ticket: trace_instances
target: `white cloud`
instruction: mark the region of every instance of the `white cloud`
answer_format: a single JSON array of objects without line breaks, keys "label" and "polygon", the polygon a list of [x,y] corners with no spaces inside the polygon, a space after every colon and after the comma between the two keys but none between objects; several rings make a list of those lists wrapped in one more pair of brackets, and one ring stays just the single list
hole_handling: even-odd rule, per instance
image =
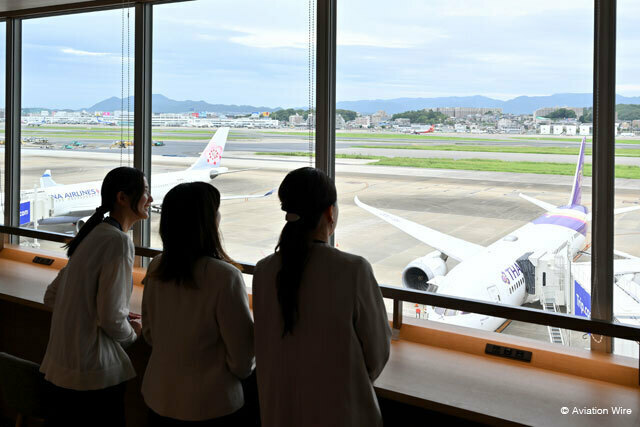
[{"label": "white cloud", "polygon": [[529,4],[511,0],[494,0],[490,2],[479,2],[475,0],[458,0],[454,1],[448,1],[441,6],[440,10],[432,10],[435,15],[457,17],[489,17],[512,18],[535,15],[540,15],[550,12],[557,14],[561,12],[572,11],[577,12],[587,10],[593,10],[593,3],[582,0],[566,0],[559,2],[556,0],[539,0]]},{"label": "white cloud", "polygon": [[79,50],[71,48],[64,48],[60,50],[62,53],[79,56],[93,56],[91,57],[100,56],[105,56],[110,55],[110,53],[100,52],[94,52]]},{"label": "white cloud", "polygon": [[397,37],[399,38],[394,38],[386,36],[379,36],[375,34],[355,33],[344,31],[340,31],[337,35],[337,42],[338,46],[355,46],[368,47],[391,48],[412,48],[418,46],[415,42]]},{"label": "white cloud", "polygon": [[229,37],[229,40],[235,43],[251,47],[260,48],[297,48],[302,49],[308,47],[308,33],[299,31],[285,30],[264,29],[235,27],[226,27],[224,28],[240,34]]},{"label": "white cloud", "polygon": [[220,40],[220,37],[208,34],[204,34],[200,33],[202,34],[197,34],[195,37],[200,40],[207,41],[215,41]]},{"label": "white cloud", "polygon": [[639,93],[640,91],[640,84],[619,84],[617,85],[616,86],[616,91],[617,93],[624,92],[628,92]]}]

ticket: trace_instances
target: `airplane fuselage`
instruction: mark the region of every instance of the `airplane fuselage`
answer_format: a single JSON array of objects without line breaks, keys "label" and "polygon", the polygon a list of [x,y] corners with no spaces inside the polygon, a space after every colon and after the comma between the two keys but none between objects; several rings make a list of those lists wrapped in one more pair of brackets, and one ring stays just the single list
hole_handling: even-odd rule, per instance
[{"label": "airplane fuselage", "polygon": [[[585,246],[587,223],[586,207],[577,205],[570,207],[561,207],[549,212],[509,234],[480,251],[474,256],[460,263],[444,276],[436,277],[434,281],[438,286],[438,293],[510,305],[522,305],[527,297],[524,275],[517,261],[533,253],[552,253],[566,246],[567,256],[572,258]],[[505,320],[479,314],[429,309],[429,320],[444,320],[448,323],[466,326],[480,327],[487,330],[496,330]],[[469,286],[469,281],[473,281],[473,286]]]},{"label": "airplane fuselage", "polygon": [[[76,184],[60,185],[37,189],[35,197],[42,197],[51,202],[47,206],[48,212],[37,212],[37,220],[45,217],[90,216],[101,203],[100,192],[102,181],[94,181]],[[226,171],[226,168],[213,168],[211,169],[188,170],[158,174],[152,176],[151,183],[151,194],[154,200],[161,201],[170,189],[183,182],[200,181],[208,182],[222,170]],[[34,199],[34,190],[21,191],[21,199]]]}]

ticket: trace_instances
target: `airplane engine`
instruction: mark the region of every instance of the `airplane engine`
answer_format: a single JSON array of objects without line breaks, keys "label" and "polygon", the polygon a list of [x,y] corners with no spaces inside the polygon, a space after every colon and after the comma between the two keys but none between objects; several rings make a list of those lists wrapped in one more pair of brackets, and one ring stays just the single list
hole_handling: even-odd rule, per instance
[{"label": "airplane engine", "polygon": [[412,289],[426,291],[428,288],[428,281],[437,276],[441,276],[447,274],[447,269],[446,262],[447,256],[438,251],[435,251],[423,257],[416,259],[408,264],[402,272],[402,280],[403,286]]},{"label": "airplane engine", "polygon": [[87,216],[80,219],[76,222],[76,232],[77,234],[80,230],[89,219],[91,217]]}]

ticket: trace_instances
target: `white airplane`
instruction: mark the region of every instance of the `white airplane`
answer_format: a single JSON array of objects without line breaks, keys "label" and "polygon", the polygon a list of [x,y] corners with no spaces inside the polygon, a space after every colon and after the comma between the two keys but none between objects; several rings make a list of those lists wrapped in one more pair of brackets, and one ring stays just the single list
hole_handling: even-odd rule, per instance
[{"label": "white airplane", "polygon": [[[101,202],[100,193],[102,181],[96,181],[65,185],[57,184],[52,178],[50,170],[46,170],[40,180],[40,189],[21,192],[20,224],[24,225],[37,220],[38,225],[75,224],[78,231]],[[186,170],[152,175],[151,183],[151,192],[154,202],[152,209],[158,211],[164,197],[171,188],[183,182],[200,181],[208,182],[221,175],[240,171],[230,171],[225,167],[220,166],[228,134],[230,128],[219,128],[196,162]],[[221,196],[221,200],[257,198],[266,197],[272,194],[272,190],[265,194],[249,195]],[[32,212],[32,202],[34,198],[46,201],[46,212]]]},{"label": "white airplane", "polygon": [[[402,273],[402,283],[406,288],[440,293],[448,295],[511,305],[522,305],[526,300],[528,295],[526,288],[535,288],[534,274],[528,267],[532,265],[528,258],[534,253],[552,252],[566,245],[572,258],[585,246],[587,224],[592,217],[581,203],[585,140],[583,137],[571,194],[567,205],[557,207],[549,203],[521,194],[522,198],[546,210],[545,214],[486,247],[457,238],[369,206],[355,197],[355,204],[437,250],[409,263]],[[427,307],[428,319],[493,331],[497,330],[506,320],[481,314],[461,312],[457,310]],[[446,262],[449,256],[460,262],[448,272]],[[640,205],[628,208],[616,209],[614,213],[619,214],[640,209]]]}]

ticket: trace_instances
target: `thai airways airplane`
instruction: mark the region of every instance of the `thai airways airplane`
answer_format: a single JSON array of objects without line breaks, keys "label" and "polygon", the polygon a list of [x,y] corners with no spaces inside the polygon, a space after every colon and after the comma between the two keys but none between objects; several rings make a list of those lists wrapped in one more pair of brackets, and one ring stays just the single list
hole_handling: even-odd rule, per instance
[{"label": "thai airways airplane", "polygon": [[[53,179],[48,169],[40,179],[40,188],[36,190],[37,194],[34,194],[34,190],[22,192],[20,197],[24,200],[21,204],[20,221],[21,225],[32,222],[36,219],[39,225],[69,224],[75,224],[77,229],[81,228],[89,217],[101,203],[100,192],[102,181],[97,181],[66,185],[57,184]],[[208,182],[220,175],[235,172],[220,166],[228,134],[230,128],[219,128],[195,163],[186,170],[152,175],[151,183],[151,192],[154,202],[152,209],[158,210],[163,198],[172,187],[183,182],[200,181]],[[37,212],[35,216],[31,210],[31,203],[23,199],[33,200],[34,196],[41,199],[45,198],[48,212]],[[251,195],[222,196],[222,200],[266,197],[272,194],[273,189],[265,194]]]},{"label": "thai airways airplane", "polygon": [[[535,278],[529,257],[535,253],[553,252],[566,246],[572,259],[585,245],[587,223],[591,218],[586,207],[581,204],[585,141],[583,137],[571,194],[567,204],[558,207],[522,194],[519,196],[546,210],[545,214],[486,247],[457,238],[369,206],[355,197],[355,204],[437,250],[409,263],[402,272],[402,282],[404,287],[467,298],[511,305],[522,305],[528,297],[527,288],[535,288]],[[494,331],[504,323],[505,319],[447,309],[428,307],[428,319],[448,323]],[[449,256],[458,261],[457,265],[448,272],[446,262]],[[615,210],[615,215],[639,209],[640,205]]]}]

